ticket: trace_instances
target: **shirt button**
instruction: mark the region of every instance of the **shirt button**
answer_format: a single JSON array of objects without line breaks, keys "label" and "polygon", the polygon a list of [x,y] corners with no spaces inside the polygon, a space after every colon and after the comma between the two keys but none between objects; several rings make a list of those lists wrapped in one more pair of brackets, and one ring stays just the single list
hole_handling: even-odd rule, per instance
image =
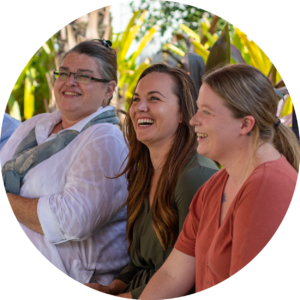
[{"label": "shirt button", "polygon": [[207,264],[207,268],[209,268],[209,264]]},{"label": "shirt button", "polygon": [[207,285],[209,282],[207,279],[206,281]]}]

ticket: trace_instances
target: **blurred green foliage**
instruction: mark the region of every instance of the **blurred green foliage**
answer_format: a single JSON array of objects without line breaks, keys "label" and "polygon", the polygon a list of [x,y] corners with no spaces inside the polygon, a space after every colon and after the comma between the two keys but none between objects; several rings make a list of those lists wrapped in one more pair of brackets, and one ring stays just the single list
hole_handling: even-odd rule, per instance
[{"label": "blurred green foliage", "polygon": [[[189,51],[185,53],[181,51],[176,43],[172,44],[168,43],[164,45],[164,49],[171,51],[176,55],[180,57],[180,65],[188,71],[194,70],[195,74],[190,74],[193,78],[198,86],[200,85],[199,79],[206,72],[220,65],[232,63],[246,63],[260,70],[266,76],[267,76],[273,85],[276,92],[279,97],[281,102],[278,107],[277,116],[283,119],[286,125],[291,125],[291,120],[293,105],[288,91],[279,73],[274,65],[267,56],[254,41],[249,39],[244,33],[234,26],[230,26],[226,23],[220,34],[216,33],[209,36],[205,34],[201,36],[184,24],[180,25],[181,30],[174,34],[178,40],[184,40]],[[204,22],[200,22],[200,28],[204,25],[205,33],[209,32],[210,25],[208,19]],[[207,38],[203,44],[203,37]],[[197,70],[195,70],[195,64],[199,64],[197,66]],[[195,58],[196,53],[200,58]],[[193,65],[191,69],[191,61]]]},{"label": "blurred green foliage", "polygon": [[45,112],[49,110],[49,100],[51,99],[52,87],[52,71],[55,70],[55,36],[54,36],[46,42],[32,57],[27,64],[19,76],[12,91],[7,107],[7,111],[15,118],[23,121],[32,117],[33,115]]},{"label": "blurred green foliage", "polygon": [[[177,62],[179,67],[184,67],[189,73],[188,60],[188,53],[194,53],[193,60],[198,54],[204,62],[199,65],[198,76],[220,63],[247,63],[259,69],[269,78],[277,92],[284,102],[281,106],[282,110],[279,112],[281,116],[290,114],[292,109],[292,101],[278,71],[263,51],[240,30],[217,16],[198,8],[180,3],[165,1],[147,1],[143,0],[139,2],[139,9],[135,11],[124,32],[118,33],[110,32],[113,43],[113,48],[117,49],[119,78],[118,90],[114,105],[121,110],[126,110],[139,76],[151,63],[148,57],[138,65],[135,60],[141,52],[152,39],[156,32],[163,34],[168,30],[173,31],[172,40],[161,46],[165,57],[168,52]],[[23,121],[39,113],[55,111],[56,107],[53,91],[53,79],[52,74],[58,67],[58,55],[66,44],[71,42],[75,43],[90,37],[84,37],[82,32],[84,32],[82,20],[80,18],[65,27],[68,41],[62,37],[63,29],[48,40],[31,58],[21,73],[14,87],[9,99],[6,111],[14,117]],[[137,49],[130,56],[128,52],[130,46],[138,38]],[[99,19],[94,30],[104,28]],[[105,34],[109,34],[109,22],[107,18],[105,28]],[[100,17],[97,11],[89,13],[95,18]],[[138,2],[132,2],[131,5],[133,9]],[[109,7],[104,10],[109,15]],[[82,31],[76,30],[80,24]]]}]

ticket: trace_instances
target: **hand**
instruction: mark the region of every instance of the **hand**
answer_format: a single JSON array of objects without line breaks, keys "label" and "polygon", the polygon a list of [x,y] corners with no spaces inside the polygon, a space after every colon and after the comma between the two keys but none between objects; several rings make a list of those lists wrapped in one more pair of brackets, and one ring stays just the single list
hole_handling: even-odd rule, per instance
[{"label": "hand", "polygon": [[109,286],[105,286],[98,283],[86,283],[83,285],[87,285],[86,286],[101,292],[112,295],[112,292]]}]

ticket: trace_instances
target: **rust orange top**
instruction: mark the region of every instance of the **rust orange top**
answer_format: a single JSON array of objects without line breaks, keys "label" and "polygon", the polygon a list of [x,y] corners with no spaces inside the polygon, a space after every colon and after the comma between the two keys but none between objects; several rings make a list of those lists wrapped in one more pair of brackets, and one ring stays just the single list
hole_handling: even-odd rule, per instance
[{"label": "rust orange top", "polygon": [[267,162],[257,167],[245,182],[233,201],[221,225],[220,218],[223,191],[228,177],[226,169],[219,171],[199,189],[191,204],[189,213],[185,221],[183,229],[175,245],[176,249],[186,254],[196,258],[196,292],[201,291],[219,283],[240,270],[247,264],[264,248],[278,228],[286,213],[293,195],[298,174],[295,170],[282,155],[278,160]]}]

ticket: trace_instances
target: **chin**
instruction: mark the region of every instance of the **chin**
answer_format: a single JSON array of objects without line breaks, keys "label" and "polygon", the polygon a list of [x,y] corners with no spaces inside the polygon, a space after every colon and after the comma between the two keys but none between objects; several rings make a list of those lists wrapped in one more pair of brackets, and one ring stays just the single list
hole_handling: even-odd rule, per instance
[{"label": "chin", "polygon": [[204,150],[204,149],[198,146],[197,149],[198,154],[202,155],[210,159],[214,160],[209,154],[209,152]]}]

